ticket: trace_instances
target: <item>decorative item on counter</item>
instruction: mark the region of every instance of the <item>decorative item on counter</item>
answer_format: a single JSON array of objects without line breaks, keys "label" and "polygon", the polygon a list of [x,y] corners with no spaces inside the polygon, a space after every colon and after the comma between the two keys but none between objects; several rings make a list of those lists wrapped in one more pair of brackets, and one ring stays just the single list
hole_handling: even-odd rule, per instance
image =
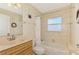
[{"label": "decorative item on counter", "polygon": [[76,17],[77,24],[79,24],[79,10],[77,10]]}]

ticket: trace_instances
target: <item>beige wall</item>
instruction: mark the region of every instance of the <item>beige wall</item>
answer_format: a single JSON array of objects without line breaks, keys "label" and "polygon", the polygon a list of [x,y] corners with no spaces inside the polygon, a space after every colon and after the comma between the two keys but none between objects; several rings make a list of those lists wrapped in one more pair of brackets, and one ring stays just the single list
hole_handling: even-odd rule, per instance
[{"label": "beige wall", "polygon": [[[27,4],[23,4],[23,37],[26,39],[32,40],[35,39],[35,19],[36,21],[35,17],[41,14],[35,9],[31,6]],[[28,17],[29,13],[32,17],[30,20]]]},{"label": "beige wall", "polygon": [[[42,38],[41,37],[42,40],[47,42],[48,43],[53,43],[60,44],[62,46],[63,44],[63,48],[68,48],[69,44],[72,43],[71,38],[71,28],[70,30],[71,25],[72,13],[72,6],[71,5],[57,10],[55,10],[52,12],[46,13],[41,16],[41,27],[42,33],[41,31],[42,35],[41,34]],[[62,23],[62,30],[60,32],[52,31],[47,31],[47,22],[48,18],[51,18],[56,17],[57,16],[61,17],[63,22]]]},{"label": "beige wall", "polygon": [[75,45],[73,45],[75,49],[78,49],[75,51],[79,51],[79,50],[79,49],[79,48],[77,48],[77,44],[79,44],[79,24],[77,24],[76,17],[77,10],[79,10],[79,4],[74,4],[73,12],[73,16],[71,30],[72,28],[72,33],[71,34],[73,42],[74,40],[73,44]]}]

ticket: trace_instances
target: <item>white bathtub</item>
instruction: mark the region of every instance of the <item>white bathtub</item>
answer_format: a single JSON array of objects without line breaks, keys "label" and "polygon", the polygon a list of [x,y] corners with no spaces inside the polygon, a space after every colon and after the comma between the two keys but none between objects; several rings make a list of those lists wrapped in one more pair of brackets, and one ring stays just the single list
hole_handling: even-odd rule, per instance
[{"label": "white bathtub", "polygon": [[68,50],[66,50],[64,46],[60,44],[54,43],[53,43],[49,42],[51,43],[47,42],[48,43],[44,42],[42,44],[46,52],[45,54],[48,55],[66,55],[70,54]]}]

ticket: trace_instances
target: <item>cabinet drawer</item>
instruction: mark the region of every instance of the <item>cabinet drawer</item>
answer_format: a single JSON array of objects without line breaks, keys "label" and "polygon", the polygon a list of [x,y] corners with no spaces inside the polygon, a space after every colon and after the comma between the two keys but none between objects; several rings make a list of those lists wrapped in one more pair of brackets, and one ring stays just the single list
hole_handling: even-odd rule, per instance
[{"label": "cabinet drawer", "polygon": [[32,46],[27,49],[23,49],[25,50],[19,51],[21,52],[17,54],[21,55],[25,55],[29,54],[30,51],[32,54]]}]

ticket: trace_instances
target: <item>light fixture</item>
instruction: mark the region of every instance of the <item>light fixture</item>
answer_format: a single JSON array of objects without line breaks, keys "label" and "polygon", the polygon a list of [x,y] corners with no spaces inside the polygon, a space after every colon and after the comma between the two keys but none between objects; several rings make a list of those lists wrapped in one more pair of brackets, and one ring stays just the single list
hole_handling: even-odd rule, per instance
[{"label": "light fixture", "polygon": [[22,7],[20,3],[9,3],[8,6],[16,8],[21,8]]},{"label": "light fixture", "polygon": [[19,3],[15,4],[17,7],[21,8],[21,4]]}]

